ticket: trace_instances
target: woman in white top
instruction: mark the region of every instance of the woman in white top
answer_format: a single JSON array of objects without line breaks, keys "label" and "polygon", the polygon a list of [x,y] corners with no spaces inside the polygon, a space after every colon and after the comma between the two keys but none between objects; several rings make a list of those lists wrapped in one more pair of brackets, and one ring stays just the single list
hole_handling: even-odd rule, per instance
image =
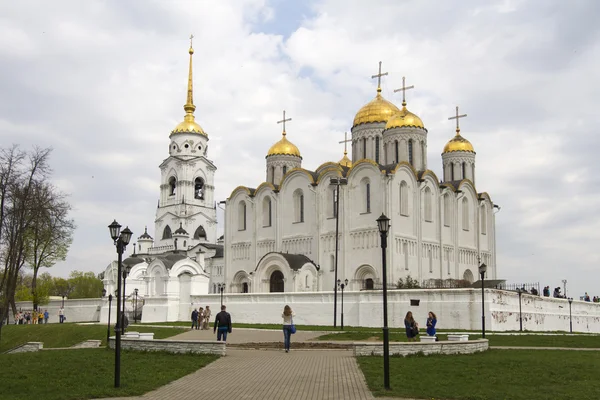
[{"label": "woman in white top", "polygon": [[283,321],[284,345],[286,354],[290,349],[290,338],[292,333],[293,317],[295,315],[289,305],[285,305],[282,315]]}]

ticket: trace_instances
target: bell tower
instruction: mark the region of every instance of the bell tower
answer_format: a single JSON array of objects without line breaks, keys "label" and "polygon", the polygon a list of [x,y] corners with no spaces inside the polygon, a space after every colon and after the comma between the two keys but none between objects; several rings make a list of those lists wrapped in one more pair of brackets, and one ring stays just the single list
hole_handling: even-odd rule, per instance
[{"label": "bell tower", "polygon": [[184,240],[178,239],[177,250],[183,250],[202,242],[216,243],[216,204],[214,200],[214,175],[217,168],[208,158],[208,135],[195,120],[194,112],[196,108],[193,102],[193,74],[192,60],[194,52],[192,45],[193,36],[190,36],[189,66],[186,102],[184,106],[185,115],[183,121],[176,126],[170,134],[169,155],[160,165],[161,175],[160,195],[155,220],[155,246],[174,246],[174,232],[179,228],[189,233],[189,237]]}]

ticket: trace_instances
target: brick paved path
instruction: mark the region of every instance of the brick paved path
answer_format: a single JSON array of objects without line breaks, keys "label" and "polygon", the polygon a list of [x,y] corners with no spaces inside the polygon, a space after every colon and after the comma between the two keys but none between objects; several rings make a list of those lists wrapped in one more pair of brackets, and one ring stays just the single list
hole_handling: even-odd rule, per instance
[{"label": "brick paved path", "polygon": [[289,353],[275,350],[250,350],[228,349],[226,356],[197,371],[141,397],[127,399],[151,400],[174,399],[188,400],[204,398],[251,399],[276,400],[284,399],[309,400],[374,399],[367,387],[363,376],[351,351],[329,350],[312,351],[308,350],[293,350]]}]

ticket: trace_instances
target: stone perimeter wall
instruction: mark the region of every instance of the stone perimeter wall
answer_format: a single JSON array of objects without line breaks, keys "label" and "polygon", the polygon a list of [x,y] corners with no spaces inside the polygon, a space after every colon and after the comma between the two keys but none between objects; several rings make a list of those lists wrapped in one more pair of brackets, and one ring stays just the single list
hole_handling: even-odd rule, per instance
[{"label": "stone perimeter wall", "polygon": [[[101,307],[104,302],[100,297],[93,299],[77,299],[71,300],[65,299],[64,304],[64,309],[67,323],[72,322],[96,322],[100,321],[100,315]],[[49,317],[48,323],[59,323],[59,311],[62,305],[62,299],[50,300],[48,304],[44,305],[39,305],[38,308],[42,313],[48,309]],[[25,302],[16,302],[16,310],[29,311],[33,309],[33,305],[30,300]],[[14,322],[12,311],[10,313],[10,324]],[[115,301],[113,301],[113,313],[116,308]]]},{"label": "stone perimeter wall", "polygon": [[[489,349],[489,343],[487,339],[474,340],[462,342],[452,341],[442,341],[431,343],[418,342],[404,343],[389,343],[389,351],[390,355],[398,355],[405,356],[413,354],[422,353],[426,355],[435,354],[470,354],[485,351]],[[383,347],[382,343],[361,342],[357,342],[353,344],[355,356],[383,356]]]},{"label": "stone perimeter wall", "polygon": [[[169,340],[153,340],[135,339],[121,338],[121,348],[126,350],[147,351],[164,351],[172,353],[183,353],[206,354],[210,354],[222,356],[226,355],[226,346],[225,342],[213,341],[195,341],[187,340],[183,341]],[[109,338],[109,347],[114,350],[115,344],[115,337]]]}]

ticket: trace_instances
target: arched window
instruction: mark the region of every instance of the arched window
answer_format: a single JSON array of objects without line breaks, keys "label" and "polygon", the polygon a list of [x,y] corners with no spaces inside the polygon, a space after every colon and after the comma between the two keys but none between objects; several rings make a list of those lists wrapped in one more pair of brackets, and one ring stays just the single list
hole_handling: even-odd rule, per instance
[{"label": "arched window", "polygon": [[380,144],[380,139],[381,138],[377,137],[375,139],[375,160],[378,164],[379,163],[379,159],[380,149],[379,150]]},{"label": "arched window", "polygon": [[271,275],[269,280],[270,286],[270,292],[284,292],[284,277],[282,272],[278,270],[275,270]]},{"label": "arched window", "polygon": [[408,152],[409,162],[412,166],[413,164],[413,140],[411,139],[409,139],[408,144]]},{"label": "arched window", "polygon": [[302,190],[299,189],[294,192],[294,208],[295,222],[304,222],[304,198]]},{"label": "arched window", "polygon": [[172,234],[170,226],[167,225],[164,229],[162,239],[168,239],[172,238]]},{"label": "arched window", "polygon": [[421,152],[422,160],[421,158],[422,163],[421,167],[424,171],[425,170],[426,160],[425,141],[421,141]]},{"label": "arched window", "polygon": [[429,268],[429,272],[432,273],[433,273],[433,263],[432,252],[430,248],[428,251]]},{"label": "arched window", "polygon": [[161,276],[159,271],[156,271],[154,275],[154,291],[155,296],[158,296],[163,294],[163,284]]},{"label": "arched window", "polygon": [[408,211],[409,210],[408,203],[409,196],[408,195],[408,187],[406,182],[402,181],[400,185],[399,191],[400,205],[400,214],[405,216],[409,216]]},{"label": "arched window", "polygon": [[275,167],[273,166],[270,168],[271,172],[271,181],[274,185],[275,183]]},{"label": "arched window", "polygon": [[394,162],[397,163],[399,163],[399,144],[397,140],[395,142],[395,158]]},{"label": "arched window", "polygon": [[363,208],[365,213],[370,213],[371,211],[371,199],[370,192],[371,194],[370,187],[370,181],[367,179],[363,179],[362,183],[364,203],[364,207]]},{"label": "arched window", "polygon": [[281,176],[285,176],[285,175],[287,172],[287,166],[284,165],[282,171],[283,171],[283,175]]},{"label": "arched window", "polygon": [[207,237],[207,235],[205,229],[204,230],[203,226],[200,226],[195,230],[193,238],[197,240],[206,239]]},{"label": "arched window", "polygon": [[268,197],[268,196],[264,198],[263,203],[263,227],[270,227],[272,224],[272,203],[270,197]]},{"label": "arched window", "polygon": [[475,165],[473,164],[471,164],[471,179],[474,183],[475,179]]},{"label": "arched window", "polygon": [[334,272],[335,270],[335,258],[333,254],[330,257],[330,272]]},{"label": "arched window", "polygon": [[464,161],[462,164],[462,179],[466,179],[466,164]]},{"label": "arched window", "polygon": [[448,226],[449,227],[451,225],[452,207],[451,199],[449,194],[445,194],[447,195],[444,195],[444,226]]},{"label": "arched window", "polygon": [[332,188],[328,190],[328,207],[329,211],[328,215],[331,215],[334,219],[336,216],[337,211],[336,204],[336,188]]},{"label": "arched window", "polygon": [[170,177],[169,180],[169,196],[173,196],[177,193],[176,192],[177,181],[175,177]]},{"label": "arched window", "polygon": [[450,163],[451,173],[451,181],[454,181],[455,179],[455,174],[454,167],[455,169],[454,163]]},{"label": "arched window", "polygon": [[246,204],[244,201],[240,201],[240,202],[238,206],[238,230],[242,231],[247,229],[246,228],[246,224],[247,210]]},{"label": "arched window", "polygon": [[309,288],[309,277],[307,274],[305,277],[305,288]]},{"label": "arched window", "polygon": [[429,187],[426,187],[424,191],[424,217],[425,221],[430,222],[432,221],[432,193]]},{"label": "arched window", "polygon": [[469,209],[468,200],[465,198],[463,198],[462,203],[462,229],[466,231],[470,230],[469,229]]},{"label": "arched window", "polygon": [[487,217],[486,208],[485,204],[482,204],[480,208],[480,212],[481,230],[481,234],[485,235],[486,233],[487,235]]},{"label": "arched window", "polygon": [[194,197],[197,199],[204,199],[204,181],[201,177],[197,177],[194,182]]},{"label": "arched window", "polygon": [[213,284],[213,293],[216,293],[217,291],[217,289],[216,284]]},{"label": "arched window", "polygon": [[367,139],[365,138],[363,138],[363,158],[366,159],[367,157]]}]

